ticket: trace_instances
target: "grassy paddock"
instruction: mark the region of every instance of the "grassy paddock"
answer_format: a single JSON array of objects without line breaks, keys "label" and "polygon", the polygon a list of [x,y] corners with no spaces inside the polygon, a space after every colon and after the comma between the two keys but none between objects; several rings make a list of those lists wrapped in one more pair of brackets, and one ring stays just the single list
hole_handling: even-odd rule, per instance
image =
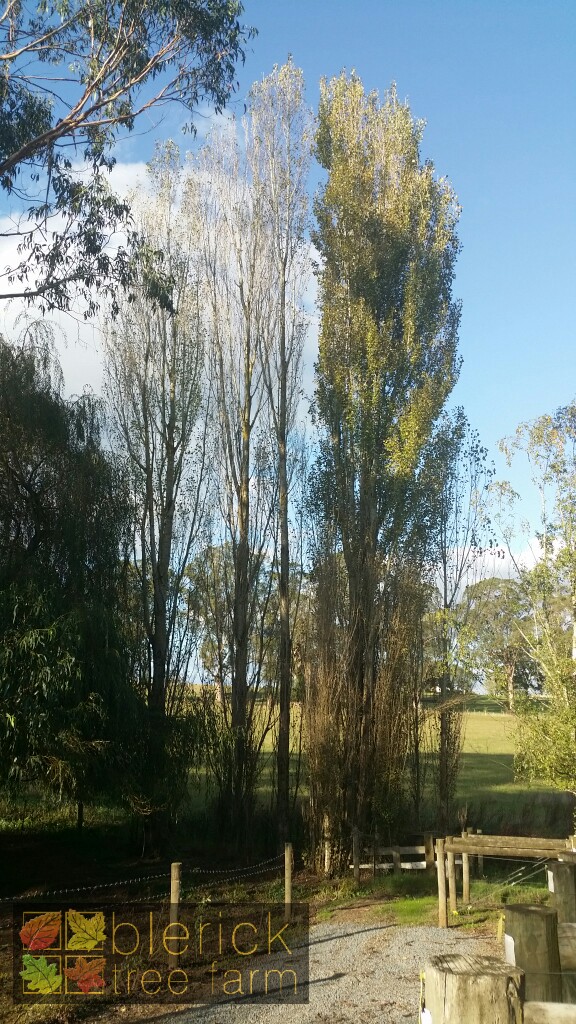
[{"label": "grassy paddock", "polygon": [[[459,820],[465,818],[467,824],[488,832],[545,835],[564,837],[572,832],[574,797],[541,784],[531,786],[514,780],[515,725],[513,716],[503,712],[498,702],[478,695],[470,699],[475,710],[465,712],[463,750],[456,799]],[[38,785],[24,788],[16,794],[0,793],[0,833],[72,832],[77,808]],[[208,786],[205,771],[191,773],[188,799],[181,813],[181,826],[185,831],[187,821],[195,831],[201,823],[201,832],[207,839],[209,831],[210,802],[216,793]],[[123,830],[130,831],[130,815],[125,808],[103,804],[86,805],[85,822],[88,829],[113,830],[117,835]],[[275,762],[272,747],[272,737],[268,737],[262,757],[262,770],[257,789],[257,798],[260,815],[273,814],[272,802]],[[427,827],[434,827],[433,794],[428,792],[423,820]],[[304,755],[300,775],[302,796],[306,797],[306,764]],[[294,707],[293,726],[296,733],[299,726],[299,709]],[[297,758],[294,753],[291,758],[291,775],[296,776]]]},{"label": "grassy paddock", "polygon": [[511,714],[478,711],[465,714],[463,752],[457,790],[457,802],[460,809],[467,812],[467,823],[488,833],[505,834],[530,834],[563,838],[571,834],[574,826],[574,798],[572,794],[558,791],[542,783],[528,784],[514,779],[515,721]]}]

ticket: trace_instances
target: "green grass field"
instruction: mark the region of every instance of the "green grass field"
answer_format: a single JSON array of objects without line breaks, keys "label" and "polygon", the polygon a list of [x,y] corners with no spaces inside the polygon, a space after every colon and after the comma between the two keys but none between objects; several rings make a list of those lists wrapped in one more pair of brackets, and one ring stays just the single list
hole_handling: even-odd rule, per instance
[{"label": "green grass field", "polygon": [[[530,786],[514,779],[515,722],[513,716],[499,710],[500,704],[490,698],[476,696],[469,701],[474,710],[465,711],[462,757],[456,795],[457,820],[465,818],[466,824],[489,833],[546,835],[564,837],[572,832],[574,799],[570,794],[560,793],[543,784]],[[0,832],[43,830],[58,831],[72,828],[75,820],[75,806],[59,802],[56,796],[38,787],[32,787],[15,800],[9,793],[0,794]],[[183,809],[183,818],[194,818],[197,822],[205,816],[206,801],[216,794],[208,788],[205,771],[198,771],[190,777],[188,806]],[[259,806],[264,812],[271,807],[274,760],[271,736],[264,747],[262,771],[257,792]],[[86,825],[97,828],[119,827],[126,818],[124,808],[94,805],[86,807]],[[426,801],[428,808],[423,816],[423,827],[434,827],[433,795],[428,793]],[[301,795],[306,796],[306,768],[304,759],[301,769]],[[294,776],[297,758],[294,754],[292,762]]]},{"label": "green grass field", "polygon": [[467,820],[470,825],[483,828],[484,832],[565,837],[572,833],[574,800],[571,794],[561,793],[543,784],[528,785],[514,780],[515,723],[512,714],[476,711],[465,714],[463,752],[457,790],[457,801],[460,809],[467,808]]}]

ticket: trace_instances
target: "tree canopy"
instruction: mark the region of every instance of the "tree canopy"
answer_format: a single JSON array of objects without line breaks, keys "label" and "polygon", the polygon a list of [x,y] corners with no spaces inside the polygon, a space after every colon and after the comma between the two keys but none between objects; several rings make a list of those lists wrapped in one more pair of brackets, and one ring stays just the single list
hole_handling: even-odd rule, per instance
[{"label": "tree canopy", "polygon": [[[422,126],[392,88],[381,103],[376,93],[366,94],[359,78],[344,75],[322,84],[316,141],[317,158],[329,175],[314,201],[317,229],[313,238],[322,258],[319,273],[321,315],[315,405],[320,436],[314,502],[325,544],[317,552],[320,563],[335,551],[343,553],[347,595],[347,653],[336,668],[334,644],[329,641],[326,656],[333,663],[326,676],[346,679],[345,711],[332,700],[329,733],[337,732],[336,718],[351,714],[346,729],[347,764],[336,831],[346,822],[363,826],[374,811],[376,764],[380,765],[379,794],[386,789],[384,766],[398,763],[389,739],[394,703],[390,691],[403,692],[398,678],[393,680],[387,626],[395,622],[393,591],[397,552],[408,558],[404,543],[414,511],[409,496],[431,432],[458,375],[457,340],[460,307],[451,294],[458,243],[456,230],[459,208],[450,184],[436,176],[432,163],[420,161]],[[396,662],[394,670],[405,679],[406,659]],[[375,708],[388,706],[391,716],[384,721]],[[403,743],[398,732],[397,755]]]},{"label": "tree canopy", "polygon": [[81,800],[113,730],[121,725],[121,704],[127,700],[125,647],[119,612],[122,583],[121,545],[130,511],[116,460],[101,447],[101,410],[90,395],[67,401],[61,395],[61,374],[46,339],[13,346],[0,339],[0,734],[2,741],[1,773],[13,776],[53,773]]},{"label": "tree canopy", "polygon": [[112,285],[126,284],[130,277],[130,259],[124,246],[111,253],[108,242],[116,229],[127,225],[128,207],[111,193],[106,175],[115,162],[111,149],[123,131],[131,131],[143,112],[177,101],[191,115],[203,98],[221,109],[233,89],[235,63],[244,56],[242,47],[251,34],[239,21],[243,6],[235,0],[170,0],[152,4],[123,0],[100,3],[95,0],[41,0],[35,5],[9,0],[0,19],[0,188],[14,199],[13,221],[3,236],[19,240],[19,263],[4,270],[0,296],[38,297],[46,308],[67,307],[79,288],[93,310],[96,300],[88,295],[91,286],[114,294]]}]

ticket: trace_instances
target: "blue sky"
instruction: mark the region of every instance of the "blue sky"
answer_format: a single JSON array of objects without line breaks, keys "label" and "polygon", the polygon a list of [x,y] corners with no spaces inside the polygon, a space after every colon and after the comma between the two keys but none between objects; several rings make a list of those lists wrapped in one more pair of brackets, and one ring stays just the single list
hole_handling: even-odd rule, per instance
[{"label": "blue sky", "polygon": [[[438,174],[449,176],[463,208],[459,232],[462,244],[454,290],[463,303],[459,346],[464,365],[452,401],[462,405],[497,463],[498,476],[509,473],[496,450],[498,439],[513,432],[517,424],[565,404],[576,396],[576,359],[574,350],[576,201],[576,4],[571,0],[353,0],[284,0],[245,0],[244,21],[259,30],[238,73],[239,87],[233,107],[241,114],[243,99],[251,83],[291,55],[305,73],[310,106],[317,107],[319,78],[355,68],[367,88],[384,92],[394,79],[400,97],[409,101],[414,115],[427,121],[421,155],[434,161]],[[149,120],[118,148],[118,159],[126,164],[150,159],[156,139],[178,136],[182,113],[174,108],[159,123]],[[515,486],[526,493],[526,479],[518,466],[510,477]],[[200,119],[199,128],[203,135],[207,121]]]},{"label": "blue sky", "polygon": [[[417,0],[287,0],[283,3],[246,0],[244,21],[259,30],[238,73],[237,113],[251,84],[290,54],[304,72],[310,106],[317,106],[320,78],[355,68],[367,88],[383,93],[394,79],[401,98],[408,100],[414,115],[427,121],[421,155],[434,161],[438,174],[450,177],[462,207],[459,234],[462,245],[453,292],[463,301],[459,348],[464,362],[452,402],[462,404],[496,463],[498,477],[508,476],[526,499],[525,514],[532,513],[527,475],[518,464],[510,472],[496,449],[499,439],[512,433],[518,424],[568,403],[576,394],[575,314],[576,278],[576,6],[573,0]],[[153,144],[149,134],[128,143],[136,159]],[[179,114],[175,111],[156,134],[176,134]],[[198,120],[201,135],[207,129],[204,119]]]},{"label": "blue sky", "polygon": [[[498,476],[508,472],[496,449],[498,439],[513,432],[518,423],[554,409],[576,397],[575,307],[576,287],[576,6],[571,0],[430,0],[358,0],[289,0],[283,4],[247,0],[244,19],[259,29],[239,78],[241,92],[291,53],[305,75],[310,104],[317,106],[319,78],[355,68],[367,88],[383,92],[394,79],[400,96],[408,100],[414,115],[428,121],[421,154],[434,161],[438,174],[449,176],[462,206],[459,234],[462,244],[454,290],[462,301],[460,347],[464,365],[452,399],[463,406],[497,463]],[[512,481],[525,491],[526,479],[517,466]]]}]

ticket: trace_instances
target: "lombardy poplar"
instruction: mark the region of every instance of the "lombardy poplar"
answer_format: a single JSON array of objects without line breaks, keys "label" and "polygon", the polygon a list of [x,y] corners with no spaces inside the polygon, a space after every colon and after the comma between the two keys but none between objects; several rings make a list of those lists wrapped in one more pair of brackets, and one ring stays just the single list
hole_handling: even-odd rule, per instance
[{"label": "lombardy poplar", "polygon": [[323,523],[330,522],[344,559],[347,593],[347,652],[343,669],[359,710],[347,742],[351,748],[346,815],[349,825],[365,821],[371,798],[367,771],[376,777],[379,766],[367,763],[360,750],[369,741],[375,684],[384,655],[378,609],[385,586],[385,563],[411,516],[408,494],[432,430],[458,375],[457,338],[460,309],[452,297],[454,268],[459,246],[455,230],[460,210],[450,182],[436,176],[432,163],[420,161],[423,122],[415,120],[407,104],[400,101],[393,85],[381,103],[376,93],[367,94],[358,76],[344,74],[322,83],[316,143],[317,159],[328,174],[314,201],[317,226],[314,241],[321,257],[318,271],[321,314],[318,363],[316,369],[316,414],[321,437],[315,497]]}]

